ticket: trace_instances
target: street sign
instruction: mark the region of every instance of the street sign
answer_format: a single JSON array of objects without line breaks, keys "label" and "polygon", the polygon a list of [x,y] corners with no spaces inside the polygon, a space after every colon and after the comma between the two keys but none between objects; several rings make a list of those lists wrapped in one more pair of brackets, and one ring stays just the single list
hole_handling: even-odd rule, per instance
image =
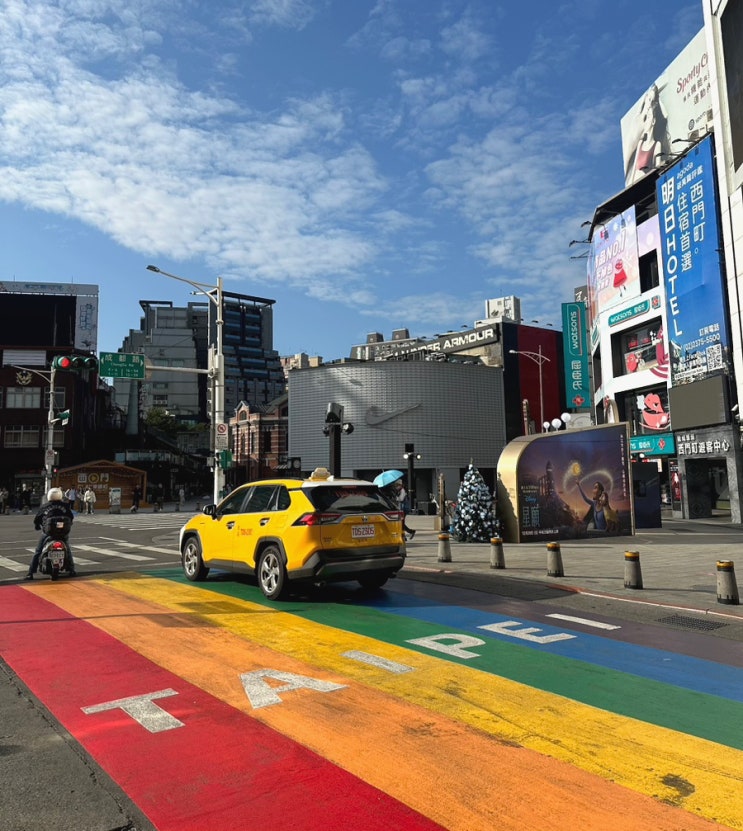
[{"label": "street sign", "polygon": [[145,364],[144,355],[131,353],[117,353],[101,352],[99,362],[99,375],[103,377],[118,378],[127,378],[137,380],[145,380]]},{"label": "street sign", "polygon": [[221,450],[229,448],[229,434],[228,425],[225,423],[217,423],[215,426],[215,450]]}]

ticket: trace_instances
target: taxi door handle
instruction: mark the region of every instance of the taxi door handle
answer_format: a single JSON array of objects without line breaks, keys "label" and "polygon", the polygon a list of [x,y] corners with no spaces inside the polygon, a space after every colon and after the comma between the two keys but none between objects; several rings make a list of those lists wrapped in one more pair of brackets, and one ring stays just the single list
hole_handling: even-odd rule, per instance
[{"label": "taxi door handle", "polygon": [[232,529],[235,525],[235,521],[230,521],[226,524],[226,528],[229,530],[233,530]]},{"label": "taxi door handle", "polygon": [[270,520],[270,517],[265,517],[260,520],[260,525],[263,526],[267,524]]}]

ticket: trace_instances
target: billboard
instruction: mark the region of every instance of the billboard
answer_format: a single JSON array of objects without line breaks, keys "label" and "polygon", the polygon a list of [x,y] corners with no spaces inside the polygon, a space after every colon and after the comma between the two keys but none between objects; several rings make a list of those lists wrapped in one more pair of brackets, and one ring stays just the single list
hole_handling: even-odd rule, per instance
[{"label": "billboard", "polygon": [[586,312],[585,304],[580,302],[562,304],[564,371],[566,398],[568,406],[577,410],[590,408],[590,381],[588,355]]},{"label": "billboard", "polygon": [[711,71],[704,30],[701,30],[625,115],[621,120],[621,128],[625,175],[625,183],[628,187],[654,169],[663,167],[679,148],[672,146],[675,140],[696,141],[712,129]]},{"label": "billboard", "polygon": [[[0,320],[4,343],[14,346],[23,347],[43,345],[64,347],[89,352],[97,352],[99,286],[90,284],[54,283],[37,283],[17,281],[0,281],[0,295],[5,295],[0,302],[2,309]],[[29,320],[35,321],[33,327],[28,325]]]},{"label": "billboard", "polygon": [[632,480],[630,474],[630,451],[628,426],[625,422],[578,430],[568,430],[518,437],[506,447],[498,463],[499,493],[499,508],[509,541],[527,542],[595,536],[626,535],[634,533]]},{"label": "billboard", "polygon": [[659,177],[657,184],[664,282],[666,287],[667,337],[672,384],[676,385],[700,379],[715,371],[731,371],[730,341],[719,249],[720,245],[712,138],[708,137]]},{"label": "billboard", "polygon": [[588,267],[588,288],[590,319],[592,325],[603,311],[640,294],[639,260],[636,227],[635,207],[633,206],[627,210],[611,217],[604,222],[596,222],[589,252]]}]

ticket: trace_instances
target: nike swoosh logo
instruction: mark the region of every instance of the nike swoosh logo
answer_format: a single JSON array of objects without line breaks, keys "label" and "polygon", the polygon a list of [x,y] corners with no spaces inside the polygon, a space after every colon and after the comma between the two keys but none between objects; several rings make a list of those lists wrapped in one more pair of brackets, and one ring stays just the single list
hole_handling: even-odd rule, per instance
[{"label": "nike swoosh logo", "polygon": [[365,421],[368,426],[376,426],[400,415],[420,407],[421,403],[417,403],[392,411],[385,411],[378,407],[374,406],[368,408],[365,415]]}]

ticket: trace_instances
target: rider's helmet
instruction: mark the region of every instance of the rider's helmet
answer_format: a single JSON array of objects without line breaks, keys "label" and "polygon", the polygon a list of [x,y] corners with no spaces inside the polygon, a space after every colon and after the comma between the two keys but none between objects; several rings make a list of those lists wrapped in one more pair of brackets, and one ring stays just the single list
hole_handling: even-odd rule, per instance
[{"label": "rider's helmet", "polygon": [[50,502],[59,501],[63,501],[63,492],[61,488],[56,487],[50,489],[47,494],[47,500]]}]

